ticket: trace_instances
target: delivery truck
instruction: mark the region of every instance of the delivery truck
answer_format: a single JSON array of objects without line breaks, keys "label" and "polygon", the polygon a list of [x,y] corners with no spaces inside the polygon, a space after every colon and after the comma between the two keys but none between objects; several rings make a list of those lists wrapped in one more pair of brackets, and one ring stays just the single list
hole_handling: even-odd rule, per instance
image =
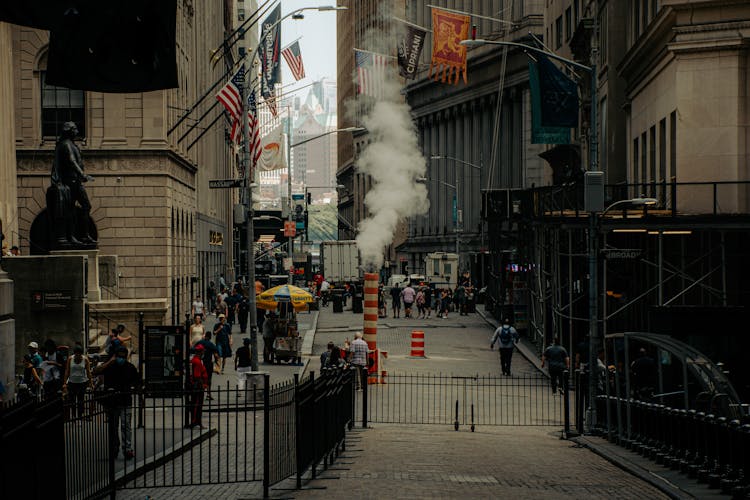
[{"label": "delivery truck", "polygon": [[360,277],[361,273],[360,266],[359,254],[355,240],[342,240],[340,241],[322,241],[320,247],[320,258],[322,274],[327,281],[332,284],[337,285],[352,281],[360,281]]}]

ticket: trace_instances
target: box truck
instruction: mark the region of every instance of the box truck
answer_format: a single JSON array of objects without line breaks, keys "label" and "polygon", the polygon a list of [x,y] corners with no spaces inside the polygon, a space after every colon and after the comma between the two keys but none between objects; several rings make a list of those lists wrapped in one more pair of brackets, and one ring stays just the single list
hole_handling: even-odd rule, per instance
[{"label": "box truck", "polygon": [[360,263],[358,249],[354,240],[343,240],[341,241],[323,241],[320,245],[320,258],[322,274],[327,281],[333,284],[342,284],[349,281],[360,281]]}]

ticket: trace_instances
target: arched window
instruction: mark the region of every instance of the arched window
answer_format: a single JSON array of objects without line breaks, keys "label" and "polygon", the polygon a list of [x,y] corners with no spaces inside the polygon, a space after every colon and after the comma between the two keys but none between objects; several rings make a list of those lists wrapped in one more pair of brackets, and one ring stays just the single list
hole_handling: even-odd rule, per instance
[{"label": "arched window", "polygon": [[46,77],[47,57],[46,53],[40,58],[38,66],[41,95],[41,132],[43,138],[54,138],[59,136],[64,122],[71,121],[75,122],[78,128],[80,137],[86,137],[85,108],[85,92],[46,84]]}]

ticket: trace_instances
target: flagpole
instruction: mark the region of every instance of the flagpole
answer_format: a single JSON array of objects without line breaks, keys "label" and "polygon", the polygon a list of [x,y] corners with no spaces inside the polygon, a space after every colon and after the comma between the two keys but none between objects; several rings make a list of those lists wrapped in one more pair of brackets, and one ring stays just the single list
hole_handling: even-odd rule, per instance
[{"label": "flagpole", "polygon": [[371,51],[365,50],[363,49],[353,48],[354,51],[368,53],[373,55],[377,55],[385,58],[392,59],[398,59],[396,58],[398,57],[389,55]]},{"label": "flagpole", "polygon": [[417,28],[426,32],[431,32],[432,34],[433,30],[427,28],[408,21],[395,16],[391,16],[392,18],[393,19],[407,25]]},{"label": "flagpole", "polygon": [[452,9],[431,4],[428,4],[425,6],[435,9],[458,14],[467,15],[471,17],[489,20],[498,23],[510,25],[511,27],[516,25],[515,23],[487,16],[480,15],[469,12]]},{"label": "flagpole", "polygon": [[296,42],[297,42],[303,38],[303,36],[299,36],[299,37],[292,41],[287,44],[281,48],[281,52],[282,51],[288,48]]}]

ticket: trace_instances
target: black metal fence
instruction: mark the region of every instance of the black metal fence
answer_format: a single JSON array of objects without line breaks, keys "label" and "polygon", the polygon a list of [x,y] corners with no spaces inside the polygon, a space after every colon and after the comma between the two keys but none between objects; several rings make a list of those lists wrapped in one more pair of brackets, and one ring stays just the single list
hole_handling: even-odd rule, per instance
[{"label": "black metal fence", "polygon": [[539,372],[510,377],[486,376],[458,376],[439,374],[389,374],[386,384],[366,386],[366,410],[359,409],[359,414],[372,423],[431,424],[474,427],[479,425],[498,426],[555,426],[565,424],[565,394],[560,390],[553,392],[548,378]]},{"label": "black metal fence", "polygon": [[600,423],[599,430],[610,439],[663,465],[682,472],[695,479],[736,498],[744,498],[750,491],[750,424],[745,417],[733,419],[700,411],[669,407],[664,405],[613,397],[599,396],[597,400],[597,412],[603,415],[608,411],[615,417]]},{"label": "black metal fence", "polygon": [[63,436],[63,411],[61,401],[57,399],[42,403],[30,400],[13,403],[6,402],[0,406],[0,454],[2,458],[2,467],[0,467],[0,498],[34,498],[61,499],[65,498],[66,485],[65,464],[63,455],[53,453],[64,448]]},{"label": "black metal fence", "polygon": [[[299,485],[305,472],[321,463],[326,467],[345,445],[345,430],[353,424],[353,378],[350,371],[327,371],[317,378],[312,373],[301,382],[297,379],[271,386],[268,375],[257,375],[255,384],[243,389],[235,387],[213,387],[210,393],[183,391],[138,392],[118,395],[104,391],[87,392],[81,400],[24,401],[6,404],[0,411],[0,445],[8,464],[0,469],[2,498],[14,498],[18,484],[46,487],[31,498],[89,499],[112,495],[119,489],[186,486],[223,483],[258,482],[266,498],[271,486],[296,474]],[[37,452],[45,448],[45,460],[39,461]],[[57,487],[58,495],[47,485],[51,480]]]}]

